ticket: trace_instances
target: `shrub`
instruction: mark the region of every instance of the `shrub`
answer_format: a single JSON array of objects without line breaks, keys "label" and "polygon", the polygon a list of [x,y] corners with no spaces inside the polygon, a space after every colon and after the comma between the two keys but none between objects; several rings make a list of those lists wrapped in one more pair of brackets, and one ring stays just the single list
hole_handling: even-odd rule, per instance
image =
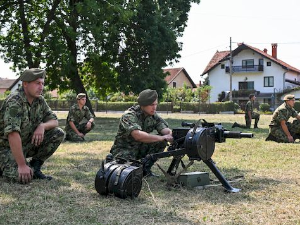
[{"label": "shrub", "polygon": [[267,103],[261,103],[259,106],[260,111],[265,112],[270,111],[270,105]]}]

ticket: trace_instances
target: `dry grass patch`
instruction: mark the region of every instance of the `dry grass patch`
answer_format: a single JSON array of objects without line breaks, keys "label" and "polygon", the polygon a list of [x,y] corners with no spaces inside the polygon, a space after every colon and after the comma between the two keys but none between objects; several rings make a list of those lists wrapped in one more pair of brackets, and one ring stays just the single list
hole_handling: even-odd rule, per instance
[{"label": "dry grass patch", "polygon": [[[255,130],[251,129],[242,131],[249,132],[254,132],[255,137],[251,139],[228,139],[225,143],[217,144],[213,158],[221,172],[230,180],[240,176],[244,179],[232,184],[234,187],[241,188],[241,192],[233,194],[225,193],[221,186],[213,187],[202,190],[181,188],[173,189],[166,188],[166,180],[155,166],[154,172],[161,174],[161,178],[149,178],[143,182],[142,190],[138,198],[122,200],[111,196],[101,196],[94,190],[94,179],[102,160],[109,151],[116,133],[120,113],[114,114],[97,113],[96,121],[97,125],[96,129],[88,135],[86,143],[76,143],[64,142],[50,159],[45,163],[44,172],[53,176],[54,180],[49,182],[34,180],[30,185],[10,184],[0,177],[0,224],[93,224],[97,225],[142,224],[208,224],[221,225],[234,224],[238,225],[263,224],[271,225],[278,224],[300,224],[300,184],[300,156],[298,144],[281,144],[264,141],[268,131],[268,124],[271,117],[262,115],[259,125],[260,129]],[[222,122],[225,128],[230,129],[233,122],[244,123],[243,115],[228,115],[162,114],[171,127],[179,127],[182,120],[193,122],[201,117],[210,122]],[[202,162],[196,162],[188,171],[208,171],[212,179],[217,180]],[[65,123],[66,113],[58,113],[62,128]],[[160,165],[166,168],[172,159],[160,159]]]}]

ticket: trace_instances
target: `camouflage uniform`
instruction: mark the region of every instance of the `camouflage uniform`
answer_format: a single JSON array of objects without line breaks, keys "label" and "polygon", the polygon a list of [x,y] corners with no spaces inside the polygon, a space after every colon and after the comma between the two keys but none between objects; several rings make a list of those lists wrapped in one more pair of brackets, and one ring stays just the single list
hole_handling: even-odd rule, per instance
[{"label": "camouflage uniform", "polygon": [[52,111],[42,96],[35,98],[31,105],[28,102],[22,87],[20,87],[17,91],[9,95],[8,98],[4,101],[0,110],[0,168],[6,178],[14,180],[18,180],[18,167],[10,149],[8,138],[8,134],[12,132],[19,132],[21,139],[24,157],[26,158],[31,157],[34,159],[44,161],[50,157],[56,150],[64,138],[64,132],[60,127],[45,131],[43,142],[38,146],[31,144],[32,135],[39,124],[53,119],[57,120],[56,116]]},{"label": "camouflage uniform", "polygon": [[69,121],[73,121],[74,125],[75,125],[79,132],[83,133],[84,135],[91,131],[94,127],[95,126],[94,122],[92,123],[91,130],[86,130],[86,128],[87,122],[82,122],[84,118],[88,120],[94,117],[87,106],[83,106],[83,107],[80,111],[78,104],[73,104],[75,105],[71,106],[67,117],[65,129],[66,131],[66,140],[75,141],[83,141],[84,139],[85,138],[81,137],[75,133],[75,132],[71,127],[69,123]]},{"label": "camouflage uniform", "polygon": [[[269,137],[271,134],[271,136],[275,137],[275,141],[280,142],[288,143],[289,142],[288,138],[282,129],[281,124],[280,126],[280,121],[284,120],[292,136],[296,135],[296,134],[300,135],[300,124],[298,120],[297,119],[292,122],[292,123],[286,121],[288,121],[290,117],[296,118],[298,114],[296,110],[285,103],[281,105],[274,111],[271,122],[269,126]],[[268,139],[270,137],[266,139],[270,140],[272,139]]]},{"label": "camouflage uniform", "polygon": [[120,120],[119,124],[119,128],[113,145],[110,152],[115,156],[118,156],[127,159],[139,159],[143,158],[148,154],[162,152],[166,148],[167,142],[144,143],[136,141],[134,139],[131,135],[132,130],[140,130],[145,132],[150,133],[155,130],[160,134],[163,129],[168,128],[168,124],[156,113],[152,116],[145,116],[139,105],[130,108],[123,114]]},{"label": "camouflage uniform", "polygon": [[253,111],[253,103],[250,99],[246,104],[245,109],[245,117],[246,125],[242,125],[242,124],[235,123],[233,127],[248,128],[252,127],[251,126],[251,120],[250,120],[248,112],[251,112],[251,115],[252,119],[255,119],[254,128],[257,128],[257,126],[260,116],[260,114]]}]

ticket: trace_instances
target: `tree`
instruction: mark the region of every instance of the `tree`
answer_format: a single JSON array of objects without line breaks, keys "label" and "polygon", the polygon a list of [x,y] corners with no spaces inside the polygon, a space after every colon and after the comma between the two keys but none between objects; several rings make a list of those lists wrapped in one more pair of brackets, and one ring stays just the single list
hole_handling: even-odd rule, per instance
[{"label": "tree", "polygon": [[[108,93],[119,91],[137,93],[146,88],[157,89],[160,95],[165,87],[163,68],[167,61],[175,60],[179,57],[178,53],[181,49],[181,43],[176,42],[177,37],[181,36],[185,28],[192,1],[199,4],[200,0],[158,0],[154,1],[144,0],[110,0],[106,1],[92,0],[0,0],[0,53],[5,62],[13,62],[13,69],[22,71],[26,68],[39,67],[45,67],[47,71],[47,84],[50,89],[57,88],[61,91],[72,89],[77,93],[82,92],[86,93],[87,88],[92,87],[98,95],[104,96]],[[91,108],[89,98],[86,103]]]}]

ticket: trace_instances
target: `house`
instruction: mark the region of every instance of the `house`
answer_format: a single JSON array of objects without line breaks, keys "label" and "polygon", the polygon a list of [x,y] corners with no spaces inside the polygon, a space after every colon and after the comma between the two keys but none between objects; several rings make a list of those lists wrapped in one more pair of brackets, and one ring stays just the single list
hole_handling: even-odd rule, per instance
[{"label": "house", "polygon": [[[243,105],[248,99],[249,93],[256,93],[257,98],[256,100],[260,103],[267,103],[274,107],[280,103],[276,102],[277,98],[277,94],[281,93],[285,90],[294,88],[300,86],[300,70],[288,64],[277,58],[277,44],[271,44],[272,50],[272,55],[268,54],[267,49],[261,50],[241,42],[236,49],[232,51],[232,93],[233,101],[238,103],[239,105]],[[217,51],[201,75],[202,76],[207,75],[208,79],[209,85],[213,87],[210,93],[210,102],[216,102],[221,92],[229,92],[230,88],[230,51]]]},{"label": "house", "polygon": [[18,77],[18,79],[12,79],[0,78],[0,94],[4,94],[7,91],[15,91],[21,84],[21,82]]},{"label": "house", "polygon": [[166,83],[167,81],[168,87],[176,88],[179,88],[184,86],[185,83],[187,87],[194,88],[196,88],[197,87],[187,72],[184,68],[166,68],[168,69],[163,69],[164,73],[167,73],[167,77],[166,75],[165,79]]}]

